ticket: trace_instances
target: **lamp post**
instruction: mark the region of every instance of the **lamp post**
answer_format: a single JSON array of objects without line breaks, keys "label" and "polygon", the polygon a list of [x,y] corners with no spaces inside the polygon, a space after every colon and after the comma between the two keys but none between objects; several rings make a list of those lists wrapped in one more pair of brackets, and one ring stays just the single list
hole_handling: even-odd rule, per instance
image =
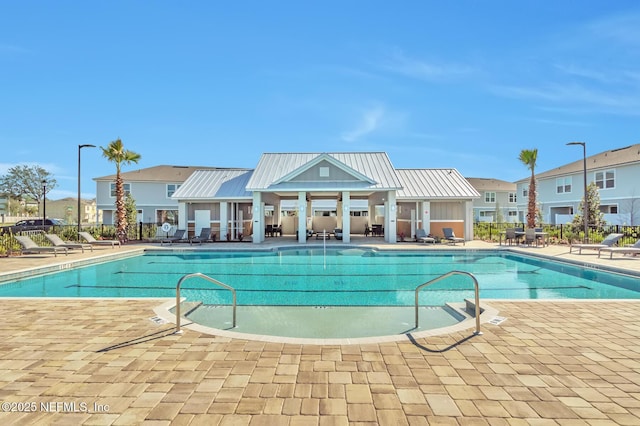
[{"label": "lamp post", "polygon": [[78,186],[77,191],[78,189],[77,198],[77,223],[78,239],[81,231],[81,223],[82,219],[81,212],[81,149],[88,147],[95,147],[95,145],[89,144],[82,144],[78,146]]},{"label": "lamp post", "polygon": [[587,173],[586,150],[586,142],[570,142],[566,145],[581,145],[583,149],[583,171],[584,193],[584,200],[583,204],[584,210],[583,216],[584,224],[584,242],[587,243],[588,241],[588,200],[587,177]]},{"label": "lamp post", "polygon": [[43,230],[46,230],[45,226],[46,220],[46,180],[43,179],[41,182],[43,187],[43,220],[42,218],[43,226]]}]

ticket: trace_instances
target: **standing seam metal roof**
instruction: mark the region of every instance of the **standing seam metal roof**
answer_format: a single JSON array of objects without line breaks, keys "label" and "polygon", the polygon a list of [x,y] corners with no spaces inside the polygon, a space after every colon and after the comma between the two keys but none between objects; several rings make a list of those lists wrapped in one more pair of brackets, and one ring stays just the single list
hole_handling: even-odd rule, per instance
[{"label": "standing seam metal roof", "polygon": [[223,169],[219,170],[198,170],[194,171],[189,179],[176,190],[172,197],[174,199],[186,200],[193,199],[215,199],[252,198],[252,192],[246,190],[247,183],[252,175],[252,169]]},{"label": "standing seam metal roof", "polygon": [[396,171],[402,180],[403,184],[403,189],[399,190],[397,194],[397,199],[445,198],[458,199],[479,198],[480,194],[475,189],[456,169],[397,169]]},{"label": "standing seam metal roof", "polygon": [[[264,153],[261,158],[246,188],[252,191],[274,189],[278,187],[274,183],[286,176],[288,176],[323,154],[323,153]],[[369,185],[369,189],[400,189],[402,185],[386,153],[380,152],[373,153],[324,153],[324,154],[333,158],[347,167],[373,180],[375,184]]]}]

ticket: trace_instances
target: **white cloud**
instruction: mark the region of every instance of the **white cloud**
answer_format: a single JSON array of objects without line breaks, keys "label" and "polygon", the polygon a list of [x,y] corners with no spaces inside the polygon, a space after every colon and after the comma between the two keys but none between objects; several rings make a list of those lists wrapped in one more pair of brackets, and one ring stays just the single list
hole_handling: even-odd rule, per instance
[{"label": "white cloud", "polygon": [[429,62],[409,57],[400,50],[397,50],[392,53],[387,61],[381,65],[383,69],[414,78],[426,80],[443,80],[451,78],[455,78],[469,74],[473,71],[472,67],[455,64],[439,62]]},{"label": "white cloud", "polygon": [[346,142],[354,142],[371,133],[376,131],[380,126],[386,112],[382,106],[376,106],[365,111],[360,117],[358,122],[352,130],[345,132],[341,135],[341,139]]}]

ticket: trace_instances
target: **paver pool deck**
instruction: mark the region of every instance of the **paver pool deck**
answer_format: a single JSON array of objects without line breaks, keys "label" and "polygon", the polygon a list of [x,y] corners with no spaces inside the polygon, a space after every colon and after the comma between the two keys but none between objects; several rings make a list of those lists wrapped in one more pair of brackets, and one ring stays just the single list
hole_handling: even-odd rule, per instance
[{"label": "paver pool deck", "polygon": [[[394,342],[347,345],[309,345],[245,340],[205,334],[188,329],[181,335],[174,334],[174,325],[153,323],[154,309],[167,299],[122,300],[38,299],[4,299],[0,299],[0,422],[4,425],[45,424],[101,425],[332,425],[353,424],[412,425],[431,424],[640,425],[640,301],[486,301],[507,319],[498,325],[482,323],[482,335],[473,335],[473,328],[439,336]],[[1,273],[113,253],[111,248],[66,256],[28,256],[0,259]],[[571,255],[566,245],[521,250],[640,271],[640,257],[600,259],[594,254]],[[474,241],[461,248],[490,248],[498,245]],[[119,250],[136,250],[144,246],[126,246]],[[404,243],[401,248],[425,246]]]}]

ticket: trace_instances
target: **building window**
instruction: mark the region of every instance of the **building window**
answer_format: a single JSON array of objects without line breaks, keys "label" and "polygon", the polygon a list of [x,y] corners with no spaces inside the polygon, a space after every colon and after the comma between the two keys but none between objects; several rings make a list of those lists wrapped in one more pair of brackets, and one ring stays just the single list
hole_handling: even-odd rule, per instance
[{"label": "building window", "polygon": [[516,217],[518,216],[518,212],[516,211],[508,211],[508,216],[511,217]]},{"label": "building window", "polygon": [[178,210],[156,210],[156,225],[160,225],[164,223],[168,223],[172,225],[178,225]]},{"label": "building window", "polygon": [[600,205],[600,210],[602,213],[609,214],[617,214],[618,212],[618,205]]},{"label": "building window", "polygon": [[182,184],[167,184],[167,198],[171,198],[172,196],[175,192],[181,185]]},{"label": "building window", "polygon": [[[116,197],[116,185],[115,183],[111,183],[110,186],[110,196],[112,197]],[[130,194],[130,185],[129,183],[125,183],[123,184],[124,194],[125,196],[129,194]]]},{"label": "building window", "polygon": [[556,181],[556,191],[558,194],[565,193],[571,193],[572,191],[572,178],[570,177],[565,177],[561,178],[557,178]]},{"label": "building window", "polygon": [[522,194],[524,198],[528,197],[528,185],[524,185],[522,189]]},{"label": "building window", "polygon": [[319,167],[319,176],[322,177],[329,177],[329,167]]},{"label": "building window", "polygon": [[596,186],[600,189],[608,189],[615,188],[615,170],[608,170],[601,172],[595,172],[595,180]]},{"label": "building window", "polygon": [[517,193],[513,192],[510,192],[508,195],[508,199],[509,203],[516,203],[517,201]]},{"label": "building window", "polygon": [[485,202],[488,203],[495,203],[496,199],[496,193],[494,192],[485,192]]}]

